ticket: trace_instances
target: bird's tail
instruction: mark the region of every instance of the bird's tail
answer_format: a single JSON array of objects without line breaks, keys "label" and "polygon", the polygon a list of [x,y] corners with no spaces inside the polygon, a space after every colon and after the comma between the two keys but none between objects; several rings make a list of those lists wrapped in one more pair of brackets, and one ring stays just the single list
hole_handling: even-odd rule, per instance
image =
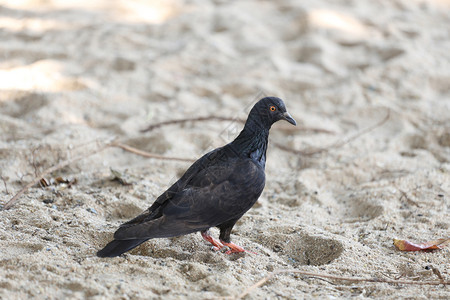
[{"label": "bird's tail", "polygon": [[133,240],[114,240],[109,243],[101,250],[97,252],[97,256],[100,257],[115,257],[120,255],[138,246],[144,242],[148,240],[149,239],[135,239]]}]

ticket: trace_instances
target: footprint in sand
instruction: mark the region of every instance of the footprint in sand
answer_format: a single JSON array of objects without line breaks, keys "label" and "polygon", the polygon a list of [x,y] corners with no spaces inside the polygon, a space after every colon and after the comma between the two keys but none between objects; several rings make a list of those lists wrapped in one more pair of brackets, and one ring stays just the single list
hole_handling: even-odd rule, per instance
[{"label": "footprint in sand", "polygon": [[376,198],[380,197],[375,194],[371,195],[370,191],[362,191],[358,193],[353,193],[345,196],[340,199],[339,203],[345,208],[342,216],[343,222],[349,223],[360,222],[367,222],[374,219],[383,214],[384,210],[383,206],[377,202]]},{"label": "footprint in sand", "polygon": [[334,239],[318,235],[312,235],[308,234],[301,229],[279,227],[272,229],[276,234],[263,237],[258,241],[283,257],[287,263],[295,266],[304,265],[313,265],[317,266],[331,263],[341,255],[344,249],[342,243]]},{"label": "footprint in sand", "polygon": [[9,242],[7,246],[8,247],[3,247],[3,249],[0,253],[0,267],[4,264],[8,264],[12,263],[7,260],[10,258],[15,257],[27,254],[33,254],[38,251],[44,249],[44,244],[37,243],[17,242]]}]

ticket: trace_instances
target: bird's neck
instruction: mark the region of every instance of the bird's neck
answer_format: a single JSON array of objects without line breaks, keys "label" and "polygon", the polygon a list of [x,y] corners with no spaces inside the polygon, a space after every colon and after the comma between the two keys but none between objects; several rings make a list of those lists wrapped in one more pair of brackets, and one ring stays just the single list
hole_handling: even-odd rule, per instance
[{"label": "bird's neck", "polygon": [[254,122],[248,120],[245,125],[244,128],[238,136],[230,145],[234,149],[238,152],[239,156],[249,157],[260,163],[264,168],[266,159],[266,152],[268,143],[269,129]]}]

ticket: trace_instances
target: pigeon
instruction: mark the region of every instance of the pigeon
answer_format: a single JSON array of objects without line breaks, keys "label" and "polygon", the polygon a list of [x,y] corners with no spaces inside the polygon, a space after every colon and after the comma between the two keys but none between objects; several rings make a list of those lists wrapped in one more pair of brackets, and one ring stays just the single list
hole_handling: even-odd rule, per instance
[{"label": "pigeon", "polygon": [[[114,235],[114,240],[109,243],[101,250],[96,253],[98,257],[116,257],[136,247],[150,239],[175,237],[201,231],[202,238],[212,244],[214,250],[228,249],[225,254],[245,252],[245,249],[231,242],[230,237],[233,226],[255,203],[263,191],[265,184],[265,166],[269,132],[271,125],[280,120],[284,120],[296,126],[296,122],[287,111],[284,102],[278,97],[265,97],[258,101],[251,110],[242,131],[232,142],[209,152],[193,163],[181,177],[161,195],[156,200],[148,209],[133,219],[121,225]],[[219,240],[212,237],[209,231],[213,226],[220,229]]]}]

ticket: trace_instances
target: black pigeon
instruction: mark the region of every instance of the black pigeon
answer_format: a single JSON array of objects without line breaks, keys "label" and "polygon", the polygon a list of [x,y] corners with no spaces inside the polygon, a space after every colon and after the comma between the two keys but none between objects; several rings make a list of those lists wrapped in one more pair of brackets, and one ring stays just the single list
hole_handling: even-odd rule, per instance
[{"label": "black pigeon", "polygon": [[[285,120],[296,126],[295,121],[286,110],[284,103],[281,99],[274,97],[265,97],[257,102],[250,112],[244,128],[234,141],[224,146],[207,153],[193,164],[177,182],[156,199],[152,206],[135,218],[121,225],[114,235],[114,239],[96,254],[100,257],[116,257],[152,238],[164,238],[184,235],[199,231],[204,239],[212,244],[215,250],[219,250],[225,246],[230,247],[226,254],[247,251],[230,241],[230,233],[235,224],[255,203],[264,189],[265,181],[265,165],[269,131],[271,125],[279,120]],[[212,227],[218,227],[220,231],[219,241],[210,236],[208,229]]]}]

